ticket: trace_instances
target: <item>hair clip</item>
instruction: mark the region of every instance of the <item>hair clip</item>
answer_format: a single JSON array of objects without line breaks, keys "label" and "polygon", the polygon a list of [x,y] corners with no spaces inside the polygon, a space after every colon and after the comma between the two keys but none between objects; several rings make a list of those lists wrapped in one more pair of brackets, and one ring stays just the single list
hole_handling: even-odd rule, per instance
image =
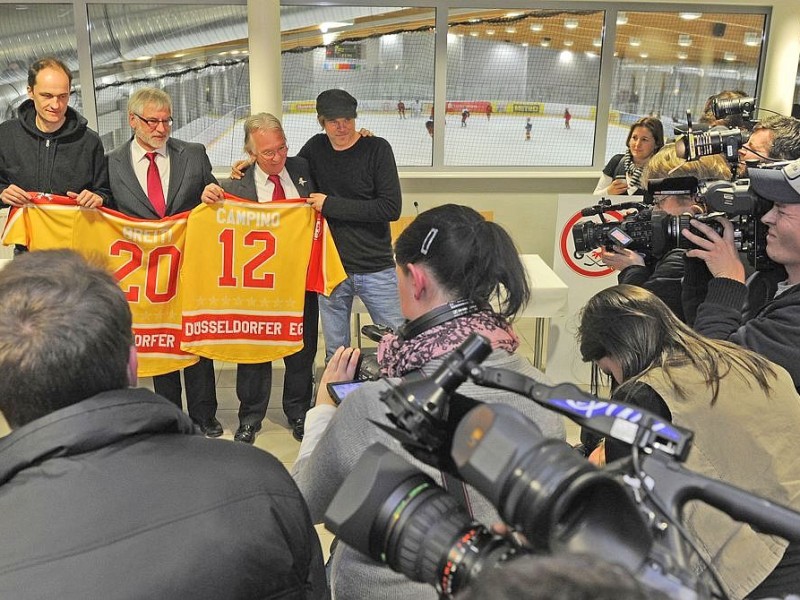
[{"label": "hair clip", "polygon": [[428,251],[435,238],[438,233],[438,228],[431,228],[422,243],[420,250],[421,254],[427,255]]}]

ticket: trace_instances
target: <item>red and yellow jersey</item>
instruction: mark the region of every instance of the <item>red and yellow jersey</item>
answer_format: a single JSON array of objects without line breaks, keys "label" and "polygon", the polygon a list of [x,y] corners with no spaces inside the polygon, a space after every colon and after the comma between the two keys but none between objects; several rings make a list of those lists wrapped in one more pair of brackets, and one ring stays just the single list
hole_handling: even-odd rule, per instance
[{"label": "red and yellow jersey", "polygon": [[240,363],[255,363],[275,360],[298,351],[302,348],[304,298],[306,290],[329,294],[346,276],[326,223],[321,216],[302,200],[285,200],[267,203],[257,203],[226,195],[226,201],[210,206],[202,205],[192,210],[189,217],[184,262],[181,271],[183,318],[183,349],[204,357]]},{"label": "red and yellow jersey", "polygon": [[3,244],[25,244],[31,251],[58,248],[71,248],[86,256],[104,258],[128,299],[132,311],[134,337],[139,359],[138,374],[143,377],[167,373],[196,363],[198,358],[181,350],[181,313],[178,283],[187,225],[188,212],[156,221],[133,218],[108,209],[88,209],[77,206],[74,201],[66,197],[33,195],[34,207],[12,210],[3,233]]}]

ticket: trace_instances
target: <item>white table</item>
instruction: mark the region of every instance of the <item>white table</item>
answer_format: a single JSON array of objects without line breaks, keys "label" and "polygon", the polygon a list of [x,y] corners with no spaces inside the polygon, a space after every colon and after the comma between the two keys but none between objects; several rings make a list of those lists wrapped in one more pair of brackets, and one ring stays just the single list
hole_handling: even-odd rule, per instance
[{"label": "white table", "polygon": [[533,343],[533,365],[542,370],[546,367],[547,357],[546,349],[550,318],[566,315],[568,304],[568,287],[537,254],[522,254],[520,256],[528,274],[531,291],[531,300],[519,316],[521,318],[535,318],[535,327]]}]

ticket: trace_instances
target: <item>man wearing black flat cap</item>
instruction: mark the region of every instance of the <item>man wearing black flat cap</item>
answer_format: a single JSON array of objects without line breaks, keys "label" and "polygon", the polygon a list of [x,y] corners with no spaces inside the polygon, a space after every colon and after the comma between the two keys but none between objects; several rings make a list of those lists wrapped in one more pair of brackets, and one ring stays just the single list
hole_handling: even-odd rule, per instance
[{"label": "man wearing black flat cap", "polygon": [[334,240],[348,276],[328,297],[320,296],[320,312],[326,348],[326,360],[330,358],[338,347],[350,345],[350,314],[354,297],[359,296],[367,308],[374,323],[397,329],[402,323],[391,242],[389,222],[399,219],[401,209],[401,192],[395,160],[391,147],[386,140],[375,136],[362,137],[356,129],[357,100],[345,90],[329,89],[318,95],[316,106],[319,122],[324,131],[308,140],[297,155],[307,160],[320,193],[311,193],[308,202],[327,219]]},{"label": "man wearing black flat cap", "polygon": [[751,190],[774,205],[760,220],[767,227],[766,254],[780,267],[772,271],[757,272],[745,283],[745,268],[734,245],[733,227],[727,219],[721,219],[724,234],[718,235],[711,227],[693,220],[691,226],[699,231],[700,235],[684,230],[683,235],[699,248],[687,251],[686,256],[695,259],[687,261],[684,279],[684,308],[688,296],[704,286],[696,284],[704,277],[697,259],[704,262],[711,276],[704,301],[698,306],[694,327],[701,334],[718,339],[726,339],[756,352],[785,368],[791,374],[796,387],[800,388],[800,160],[796,160],[781,169],[749,169]]}]

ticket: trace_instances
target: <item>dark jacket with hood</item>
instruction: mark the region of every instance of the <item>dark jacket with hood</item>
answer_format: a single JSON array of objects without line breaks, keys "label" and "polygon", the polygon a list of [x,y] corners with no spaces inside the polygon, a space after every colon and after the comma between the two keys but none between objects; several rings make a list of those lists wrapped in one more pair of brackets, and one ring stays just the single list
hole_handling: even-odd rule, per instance
[{"label": "dark jacket with hood", "polygon": [[78,193],[85,189],[98,194],[106,201],[111,194],[103,146],[98,134],[87,127],[87,120],[72,108],[68,106],[64,125],[57,132],[47,133],[37,129],[35,122],[36,113],[33,101],[29,99],[22,103],[18,109],[18,118],[0,123],[0,192],[13,183],[27,192],[39,192],[65,195],[69,191]]},{"label": "dark jacket with hood", "polygon": [[271,455],[249,445],[205,438],[194,428],[191,419],[166,400],[143,388],[104,392],[30,422],[0,440],[0,511],[4,541],[0,546],[0,599],[118,600],[149,599],[234,600],[314,600],[328,598],[321,548],[303,498],[283,465]]}]

